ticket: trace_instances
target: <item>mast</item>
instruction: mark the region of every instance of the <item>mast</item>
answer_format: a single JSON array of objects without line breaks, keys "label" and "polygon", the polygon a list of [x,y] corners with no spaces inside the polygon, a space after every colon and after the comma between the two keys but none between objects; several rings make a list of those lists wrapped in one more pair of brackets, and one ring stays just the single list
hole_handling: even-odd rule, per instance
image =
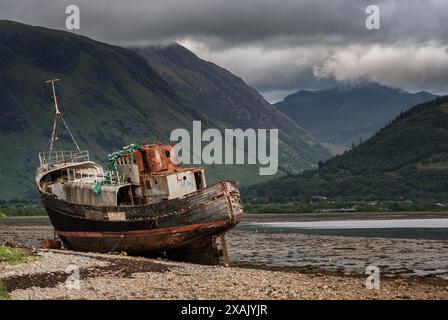
[{"label": "mast", "polygon": [[46,81],[46,83],[51,83],[52,89],[52,99],[54,103],[55,111],[55,116],[54,120],[52,133],[49,148],[50,156],[53,149],[55,140],[59,140],[59,129],[60,121],[63,121],[62,122],[70,136],[78,152],[80,149],[70,130],[63,117],[60,111],[57,99],[55,87],[55,82],[59,81],[61,79],[53,79],[51,80]]}]

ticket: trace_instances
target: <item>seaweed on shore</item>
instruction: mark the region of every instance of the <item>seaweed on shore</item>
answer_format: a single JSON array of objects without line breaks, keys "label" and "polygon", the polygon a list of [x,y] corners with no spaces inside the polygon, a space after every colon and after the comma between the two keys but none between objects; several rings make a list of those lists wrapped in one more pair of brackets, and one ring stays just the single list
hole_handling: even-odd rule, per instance
[{"label": "seaweed on shore", "polygon": [[[127,278],[131,278],[134,273],[157,272],[165,272],[171,269],[169,266],[148,261],[140,260],[135,260],[116,258],[111,258],[95,257],[96,260],[108,262],[109,264],[105,266],[95,267],[80,268],[80,280],[84,280],[90,278],[105,277],[110,276]],[[2,279],[6,289],[10,292],[20,289],[27,289],[32,287],[49,288],[56,287],[58,284],[66,282],[69,274],[63,271],[56,272],[48,272],[32,274],[26,274],[18,276],[12,276]]]}]

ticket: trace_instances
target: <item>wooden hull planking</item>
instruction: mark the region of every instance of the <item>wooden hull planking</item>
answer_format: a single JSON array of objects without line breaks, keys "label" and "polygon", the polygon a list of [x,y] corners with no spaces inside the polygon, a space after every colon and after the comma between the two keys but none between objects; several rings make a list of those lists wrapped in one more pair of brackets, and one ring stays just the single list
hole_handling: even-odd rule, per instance
[{"label": "wooden hull planking", "polygon": [[180,199],[165,201],[157,204],[117,207],[102,207],[81,205],[60,200],[47,193],[41,193],[44,205],[57,234],[67,249],[79,251],[108,252],[126,252],[130,254],[152,255],[163,253],[173,259],[208,264],[215,264],[219,261],[217,257],[215,238],[234,227],[242,219],[243,207],[237,182],[222,181],[218,183]]}]

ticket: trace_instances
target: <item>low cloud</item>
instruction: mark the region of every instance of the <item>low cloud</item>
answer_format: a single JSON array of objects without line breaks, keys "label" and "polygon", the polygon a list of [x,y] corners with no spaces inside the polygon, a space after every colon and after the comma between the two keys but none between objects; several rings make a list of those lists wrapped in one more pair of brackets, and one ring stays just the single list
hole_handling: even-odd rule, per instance
[{"label": "low cloud", "polygon": [[362,44],[343,46],[313,46],[271,49],[257,46],[249,46],[215,51],[211,50],[204,44],[191,41],[186,41],[181,43],[205,59],[216,63],[234,72],[256,87],[272,102],[278,101],[282,94],[290,93],[300,88],[314,89],[336,85],[341,82],[372,81],[412,91],[424,90],[441,94],[447,93],[448,73],[448,46],[435,43],[421,45],[419,44],[374,45]]},{"label": "low cloud", "polygon": [[[130,0],[126,1],[116,0],[1,0],[0,5],[0,19],[7,19],[59,29],[65,29],[65,7],[72,4],[80,6],[81,16],[81,29],[75,32],[104,42],[127,46],[141,46],[179,41],[203,58],[214,62],[241,76],[249,83],[267,95],[276,96],[280,93],[302,88],[317,88],[334,85],[339,81],[355,81],[359,79],[367,79],[412,90],[425,90],[442,93],[447,92],[446,45],[448,41],[448,1],[444,0],[378,0],[373,3],[369,0],[224,0]],[[381,12],[381,30],[367,30],[365,26],[365,7],[371,4],[377,5]]]},{"label": "low cloud", "polygon": [[322,63],[313,67],[314,75],[319,78],[330,78],[340,81],[349,81],[368,80],[398,87],[403,87],[412,91],[425,90],[441,93],[446,92],[448,80],[448,45],[429,44],[422,46],[415,45],[405,46],[386,46],[382,45],[362,46],[352,46],[345,48],[340,48],[323,59]]},{"label": "low cloud", "polygon": [[263,92],[296,90],[298,88],[318,88],[324,86],[332,85],[336,82],[322,77],[316,78],[313,72],[313,67],[319,64],[330,53],[326,46],[319,45],[303,47],[273,48],[266,48],[260,45],[242,46],[218,50],[212,50],[206,43],[198,42],[192,40],[180,41],[180,43],[199,55],[203,59],[214,62],[240,76],[246,81],[253,85]]}]

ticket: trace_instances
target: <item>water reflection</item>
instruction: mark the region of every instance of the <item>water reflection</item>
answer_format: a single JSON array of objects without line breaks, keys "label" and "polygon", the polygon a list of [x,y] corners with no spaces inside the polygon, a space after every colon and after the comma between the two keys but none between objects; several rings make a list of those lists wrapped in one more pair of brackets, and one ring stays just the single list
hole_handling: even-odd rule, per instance
[{"label": "water reflection", "polygon": [[448,240],[448,219],[397,219],[393,220],[354,220],[332,221],[294,222],[256,222],[242,223],[238,229],[257,232],[270,233],[293,233],[323,235],[349,236],[358,237],[373,237],[398,238]]}]

